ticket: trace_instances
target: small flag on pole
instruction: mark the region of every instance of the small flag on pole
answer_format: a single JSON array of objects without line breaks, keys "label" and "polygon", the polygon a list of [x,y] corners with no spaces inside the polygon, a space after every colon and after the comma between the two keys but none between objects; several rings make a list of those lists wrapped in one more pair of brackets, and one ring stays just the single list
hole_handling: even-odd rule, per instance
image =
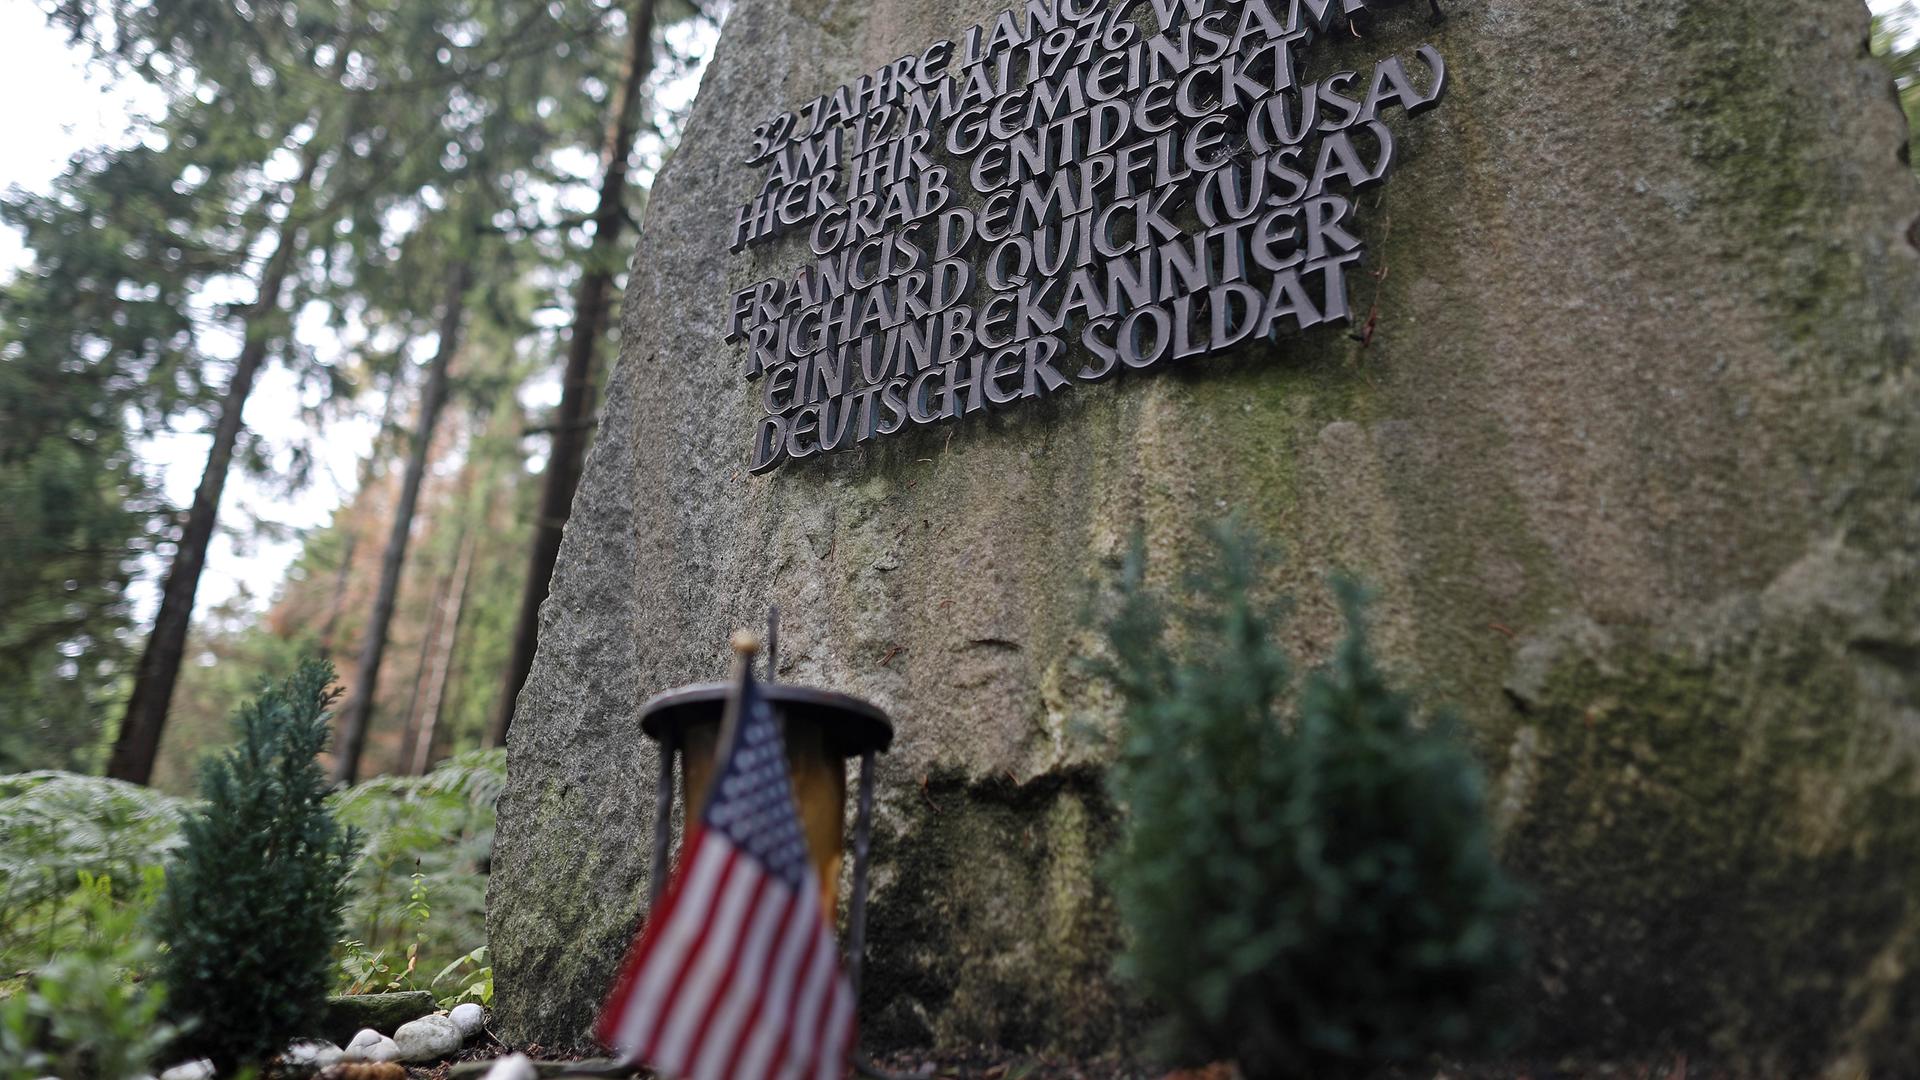
[{"label": "small flag on pole", "polygon": [[736,641],[739,672],[722,727],[719,761],[704,809],[689,829],[669,885],[633,947],[600,1020],[599,1037],[628,1063],[645,1063],[663,1074],[688,1080],[787,1078],[842,1080],[854,1042],[855,1007],[798,819],[781,732],[752,678],[751,640]]}]

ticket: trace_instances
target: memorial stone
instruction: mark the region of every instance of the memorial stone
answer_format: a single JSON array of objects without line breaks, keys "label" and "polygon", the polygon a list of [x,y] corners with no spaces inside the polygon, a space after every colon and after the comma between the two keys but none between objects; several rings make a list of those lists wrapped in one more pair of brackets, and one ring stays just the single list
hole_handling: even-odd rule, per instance
[{"label": "memorial stone", "polygon": [[1102,786],[1116,704],[1081,662],[1099,648],[1082,612],[1136,530],[1169,580],[1201,553],[1206,525],[1233,512],[1284,548],[1270,585],[1297,597],[1293,652],[1323,657],[1340,630],[1324,578],[1341,569],[1369,583],[1386,661],[1426,701],[1451,703],[1492,777],[1505,859],[1536,893],[1526,1004],[1542,1052],[1696,1050],[1801,1075],[1920,1059],[1920,496],[1919,191],[1900,157],[1905,125],[1865,47],[1864,7],[1802,0],[1460,0],[1390,4],[1343,0],[738,0],[677,151],[655,186],[625,300],[621,351],[545,609],[539,655],[516,714],[489,901],[497,1034],[510,1043],[580,1047],[644,903],[656,760],[635,721],[646,697],[725,672],[728,633],[784,610],[781,677],[874,700],[899,726],[881,773],[862,1023],[869,1042],[1137,1051],[1140,1008],[1110,973],[1118,934],[1097,866],[1120,821]]}]

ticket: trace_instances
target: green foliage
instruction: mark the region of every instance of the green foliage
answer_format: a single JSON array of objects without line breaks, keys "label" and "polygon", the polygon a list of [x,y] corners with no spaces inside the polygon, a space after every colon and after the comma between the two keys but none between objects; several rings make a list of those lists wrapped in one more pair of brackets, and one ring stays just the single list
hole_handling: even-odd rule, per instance
[{"label": "green foliage", "polygon": [[313,1031],[331,984],[331,952],[337,937],[357,838],[326,807],[326,780],[314,757],[328,744],[328,709],[337,697],[330,664],[310,660],[279,686],[268,688],[236,713],[237,745],[205,762],[200,781],[205,805],[185,820],[183,846],[169,867],[167,885],[157,909],[159,931],[168,948],[162,967],[170,1015],[194,1022],[185,1045],[225,1067],[266,1058],[295,1036]]},{"label": "green foliage", "polygon": [[144,876],[133,904],[111,878],[80,872],[80,884],[63,906],[77,916],[77,923],[54,958],[28,974],[24,986],[0,1000],[0,1080],[28,1080],[49,1075],[96,1080],[123,1080],[144,1075],[179,1032],[161,1019],[165,994],[151,983],[138,980],[154,963],[154,944],[139,930],[140,911],[161,880],[157,870]]},{"label": "green foliage", "polygon": [[[0,1062],[39,1062],[28,1075],[115,1076],[113,1061],[124,1061],[132,1072],[171,1029],[151,1021],[160,1001],[157,984],[128,982],[126,972],[144,973],[156,959],[140,925],[165,880],[161,865],[181,845],[181,825],[191,805],[150,789],[106,779],[47,772],[0,777],[0,950],[0,975],[32,972],[18,987],[0,980],[0,1023],[12,1025],[0,1038]],[[365,842],[352,862],[348,928],[359,937],[342,940],[335,976],[338,992],[425,988],[447,1006],[464,1001],[491,1004],[492,972],[485,945],[484,896],[495,803],[505,783],[504,750],[461,753],[422,778],[379,777],[329,798],[336,819],[365,829]],[[66,1071],[68,1036],[48,1034],[56,1006],[125,1050],[119,1059],[79,1039],[72,1051],[102,1063],[94,1074]],[[216,951],[209,970],[244,991],[253,975],[244,964],[223,965]],[[250,728],[244,714],[236,732],[242,743],[214,766],[227,769],[246,752]],[[24,1045],[36,1045],[35,1057],[11,1052]],[[149,1027],[152,1037],[120,1037]]]},{"label": "green foliage", "polygon": [[234,736],[231,719],[234,703],[248,698],[263,682],[295,669],[303,658],[321,654],[310,637],[301,634],[287,639],[262,629],[250,597],[243,594],[196,612],[185,662],[171,702],[167,730],[150,783],[161,790],[186,795],[195,791],[197,766],[206,753],[229,747]]},{"label": "green foliage", "polygon": [[[491,1000],[491,970],[486,961],[484,905],[487,862],[494,830],[494,805],[506,781],[503,749],[461,753],[421,778],[380,777],[331,796],[335,818],[362,831],[365,839],[353,864],[345,924],[349,937],[340,940],[336,992],[426,988],[447,1003]],[[34,773],[0,778],[0,899],[0,973],[26,970],[66,949],[89,919],[74,890],[85,877],[135,884],[160,877],[163,860],[180,845],[180,824],[189,804],[147,788],[106,779],[59,773]],[[134,913],[146,908],[148,891],[125,887],[117,902]]]},{"label": "green foliage", "polygon": [[405,988],[405,978],[396,975],[384,952],[368,952],[364,942],[354,939],[341,939],[337,966],[338,976],[335,988],[337,993],[351,995],[397,991]]},{"label": "green foliage", "polygon": [[115,218],[177,220],[191,213],[192,199],[168,188],[153,153],[137,148],[120,155],[83,157],[57,182],[62,191],[45,197],[16,191],[0,197],[0,221],[22,230],[26,244],[46,254],[0,286],[0,610],[0,686],[0,772],[37,768],[95,768],[103,733],[101,721],[124,691],[129,613],[124,592],[137,562],[162,524],[160,501],[135,461],[128,419],[166,417],[198,393],[192,379],[174,369],[175,351],[193,335],[190,323],[167,305],[182,302],[189,274],[178,249],[133,242]]},{"label": "green foliage", "polygon": [[464,1002],[471,1002],[490,1007],[493,996],[493,970],[489,960],[489,949],[485,946],[481,946],[449,963],[432,979],[432,985],[440,995],[442,1004],[448,1006]]},{"label": "green foliage", "polygon": [[228,368],[202,348],[210,328],[201,292],[246,268],[255,227],[228,222],[225,207],[252,203],[252,178],[207,165],[191,146],[154,137],[154,145],[81,155],[44,194],[15,189],[0,196],[0,222],[19,230],[34,260],[0,287],[0,603],[10,615],[0,626],[0,680],[10,691],[0,702],[0,769],[34,767],[97,768],[108,717],[123,703],[131,679],[133,639],[126,591],[141,558],[169,539],[175,523],[135,452],[146,434],[205,414]]},{"label": "green foliage", "polygon": [[[98,768],[138,671],[168,671],[181,642],[166,635],[146,668],[126,591],[185,537],[143,454],[155,433],[213,428],[229,391],[243,396],[235,345],[297,382],[297,403],[207,459],[210,480],[239,463],[268,488],[298,489],[312,474],[326,422],[364,410],[371,391],[396,418],[414,413],[404,377],[433,337],[452,265],[477,267],[453,396],[474,421],[465,456],[480,463],[479,493],[443,515],[481,523],[460,663],[437,688],[440,745],[465,745],[487,723],[510,642],[535,486],[524,483],[529,448],[519,389],[552,366],[592,239],[607,229],[578,216],[598,186],[597,161],[637,5],[620,0],[480,0],[399,4],[377,0],[281,0],[265,5],[202,0],[40,0],[38,7],[101,72],[150,84],[160,105],[131,123],[124,146],[82,152],[42,190],[0,191],[0,224],[19,231],[31,260],[0,282],[0,611],[0,771]],[[166,754],[192,762],[201,731],[174,738],[177,721],[219,728],[230,690],[190,663],[171,705]],[[316,621],[278,624],[273,635],[328,652],[351,643],[352,613],[336,638],[342,604],[328,602]],[[655,165],[679,126],[649,104],[635,161]],[[661,0],[652,26],[713,19],[683,0]],[[651,86],[683,73],[687,60],[662,41]],[[390,497],[361,491],[361,517],[390,513]],[[192,542],[170,553],[185,568],[205,561]],[[194,612],[195,648],[212,648],[204,616]],[[220,520],[242,532],[271,530],[270,522]],[[317,543],[317,554],[341,554],[338,533]],[[185,769],[164,768],[161,783],[186,783]],[[233,651],[270,652],[224,633]],[[484,414],[501,403],[510,411],[489,425]],[[431,492],[423,516],[441,514]]]},{"label": "green foliage", "polygon": [[161,863],[178,844],[178,830],[185,808],[180,801],[142,787],[108,779],[49,772],[0,777],[0,927],[0,975],[22,970],[54,958],[71,947],[98,922],[95,887],[104,881],[112,883],[114,902],[136,913],[147,905],[147,882],[159,879]]},{"label": "green foliage", "polygon": [[[81,154],[43,191],[0,192],[0,224],[19,230],[32,260],[0,285],[0,611],[0,686],[0,770],[96,768],[138,666],[127,588],[146,557],[165,552],[180,523],[137,456],[153,432],[211,427],[235,378],[234,342],[245,339],[299,381],[301,406],[258,432],[242,428],[232,458],[274,485],[297,489],[309,475],[323,414],[347,411],[370,382],[362,362],[430,333],[450,262],[471,258],[483,266],[484,312],[532,339],[531,310],[564,299],[581,257],[556,217],[586,186],[568,167],[599,145],[605,88],[617,77],[622,6],[599,0],[478,0],[464,4],[294,0],[258,5],[186,0],[44,0],[41,9],[111,73],[152,83],[165,105],[135,124],[130,146]],[[224,452],[208,458],[215,477],[230,468]],[[185,566],[205,552],[178,550]]]},{"label": "green foliage", "polygon": [[477,944],[485,941],[484,905],[487,866],[494,830],[495,803],[505,784],[505,751],[496,749],[466,752],[448,760],[425,777],[380,777],[355,786],[335,797],[338,818],[364,833],[365,841],[353,868],[353,896],[346,919],[350,939],[343,941],[337,988],[340,993],[379,989],[425,989],[440,995],[444,1003],[491,996],[491,973]]},{"label": "green foliage", "polygon": [[1102,671],[1124,697],[1127,723],[1113,784],[1131,818],[1111,868],[1117,902],[1132,937],[1121,967],[1167,1009],[1176,1052],[1204,1059],[1235,1057],[1249,1076],[1334,1075],[1439,1051],[1474,1052],[1503,1037],[1498,991],[1522,958],[1509,926],[1521,898],[1495,861],[1479,769],[1443,724],[1416,726],[1412,702],[1391,690],[1367,650],[1358,588],[1337,582],[1350,632],[1330,663],[1291,694],[1290,664],[1274,638],[1283,615],[1256,602],[1261,559],[1256,544],[1230,523],[1216,530],[1221,559],[1187,582],[1193,601],[1179,612],[1145,584],[1145,557],[1138,543],[1123,572],[1118,606],[1106,620],[1113,658]]}]

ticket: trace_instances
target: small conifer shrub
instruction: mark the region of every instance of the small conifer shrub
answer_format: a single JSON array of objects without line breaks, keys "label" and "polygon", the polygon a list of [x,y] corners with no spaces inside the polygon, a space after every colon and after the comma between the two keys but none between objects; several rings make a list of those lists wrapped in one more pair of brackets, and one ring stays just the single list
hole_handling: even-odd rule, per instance
[{"label": "small conifer shrub", "polygon": [[223,1073],[242,1063],[261,1061],[284,1048],[291,1038],[316,1032],[332,976],[331,951],[338,936],[356,834],[336,822],[326,805],[327,783],[315,756],[327,745],[329,709],[338,696],[330,663],[308,660],[289,678],[240,708],[233,720],[238,743],[202,763],[198,787],[205,804],[183,823],[184,843],[168,867],[166,885],[156,911],[159,935],[168,947],[161,966],[169,1013],[188,1029],[181,1049],[211,1058]]},{"label": "small conifer shrub", "polygon": [[1391,690],[1368,652],[1358,588],[1337,581],[1350,632],[1329,664],[1295,687],[1287,657],[1274,640],[1281,610],[1256,604],[1260,559],[1256,542],[1230,523],[1215,530],[1221,558],[1192,579],[1181,612],[1145,585],[1143,548],[1137,542],[1105,624],[1113,658],[1102,671],[1123,696],[1126,725],[1112,784],[1129,821],[1109,870],[1130,941],[1120,966],[1163,1008],[1172,1054],[1194,1060],[1236,1059],[1250,1078],[1348,1075],[1441,1051],[1466,1055],[1494,1049],[1507,1038],[1503,993],[1522,958],[1510,925],[1522,897],[1495,860],[1479,769],[1444,721],[1420,727],[1411,701]]}]

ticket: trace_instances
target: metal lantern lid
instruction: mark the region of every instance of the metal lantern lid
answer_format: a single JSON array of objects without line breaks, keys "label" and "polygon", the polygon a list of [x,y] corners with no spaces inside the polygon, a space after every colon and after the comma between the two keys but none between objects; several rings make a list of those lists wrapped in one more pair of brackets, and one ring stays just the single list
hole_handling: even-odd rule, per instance
[{"label": "metal lantern lid", "polygon": [[[892,721],[878,707],[850,695],[771,681],[760,683],[760,691],[779,713],[794,721],[818,726],[842,757],[854,758],[870,751],[885,752],[890,748],[894,732]],[[640,725],[645,734],[656,741],[684,745],[688,725],[714,722],[729,692],[730,683],[716,682],[687,686],[653,696],[641,708]]]}]

